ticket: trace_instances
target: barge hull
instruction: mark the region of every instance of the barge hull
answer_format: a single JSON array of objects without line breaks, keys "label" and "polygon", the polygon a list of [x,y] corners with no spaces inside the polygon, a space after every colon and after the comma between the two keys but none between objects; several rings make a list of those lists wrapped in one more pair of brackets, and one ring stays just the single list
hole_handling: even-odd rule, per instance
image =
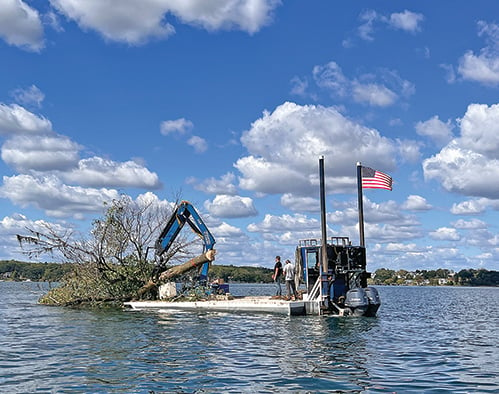
[{"label": "barge hull", "polygon": [[273,313],[287,315],[302,315],[309,314],[312,309],[316,313],[316,308],[310,308],[307,304],[311,301],[288,301],[276,299],[270,299],[267,297],[239,297],[228,300],[187,301],[181,302],[155,301],[136,301],[126,302],[124,306],[136,310],[155,310],[165,312],[169,310],[192,311],[207,311],[228,312]]}]

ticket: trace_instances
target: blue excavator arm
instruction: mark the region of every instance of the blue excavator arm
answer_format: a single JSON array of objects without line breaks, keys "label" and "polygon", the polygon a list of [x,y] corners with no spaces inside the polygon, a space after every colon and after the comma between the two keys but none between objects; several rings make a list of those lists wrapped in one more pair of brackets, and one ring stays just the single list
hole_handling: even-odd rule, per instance
[{"label": "blue excavator arm", "polygon": [[[193,232],[203,240],[203,252],[213,249],[216,241],[192,204],[187,201],[182,201],[174,211],[167,224],[156,241],[155,247],[157,256],[161,257],[167,252],[186,223],[190,226]],[[209,263],[204,263],[201,269],[200,276],[200,281],[206,281],[209,267]]]}]

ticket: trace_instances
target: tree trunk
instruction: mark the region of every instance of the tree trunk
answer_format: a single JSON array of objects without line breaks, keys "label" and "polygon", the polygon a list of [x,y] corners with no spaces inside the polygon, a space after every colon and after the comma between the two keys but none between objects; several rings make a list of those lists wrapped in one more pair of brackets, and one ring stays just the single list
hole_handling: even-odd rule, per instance
[{"label": "tree trunk", "polygon": [[159,278],[161,282],[162,281],[174,278],[181,275],[190,270],[194,268],[198,267],[207,262],[212,262],[215,258],[215,250],[210,250],[205,253],[194,258],[185,263],[171,268],[161,274]]}]

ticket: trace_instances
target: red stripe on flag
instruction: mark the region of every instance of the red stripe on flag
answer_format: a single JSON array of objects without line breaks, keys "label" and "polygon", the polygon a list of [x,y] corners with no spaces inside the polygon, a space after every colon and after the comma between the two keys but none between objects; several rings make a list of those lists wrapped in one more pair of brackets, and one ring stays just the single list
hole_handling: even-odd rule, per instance
[{"label": "red stripe on flag", "polygon": [[378,188],[388,190],[392,190],[392,178],[388,175],[382,172],[373,169],[368,167],[362,167],[362,188]]}]

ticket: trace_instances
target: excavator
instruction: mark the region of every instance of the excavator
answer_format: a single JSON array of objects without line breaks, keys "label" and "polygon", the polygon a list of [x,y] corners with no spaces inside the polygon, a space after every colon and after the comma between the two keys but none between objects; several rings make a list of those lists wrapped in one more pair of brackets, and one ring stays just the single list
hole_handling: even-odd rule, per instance
[{"label": "excavator", "polygon": [[[215,258],[216,250],[214,249],[215,239],[192,204],[184,200],[176,207],[166,225],[155,242],[155,246],[156,256],[159,262],[153,273],[153,279],[143,288],[143,292],[150,287],[156,286],[158,282],[162,283],[166,282],[170,282],[191,270],[197,268],[198,270],[194,283],[189,286],[184,286],[182,293],[195,286],[200,287],[207,288],[208,274],[210,264]],[[164,264],[168,259],[168,252],[186,223],[188,224],[194,233],[202,239],[203,245],[203,253],[200,255],[191,259],[185,263],[166,269]],[[215,284],[211,287],[219,294],[228,292],[228,285],[224,284],[220,285]]]}]

